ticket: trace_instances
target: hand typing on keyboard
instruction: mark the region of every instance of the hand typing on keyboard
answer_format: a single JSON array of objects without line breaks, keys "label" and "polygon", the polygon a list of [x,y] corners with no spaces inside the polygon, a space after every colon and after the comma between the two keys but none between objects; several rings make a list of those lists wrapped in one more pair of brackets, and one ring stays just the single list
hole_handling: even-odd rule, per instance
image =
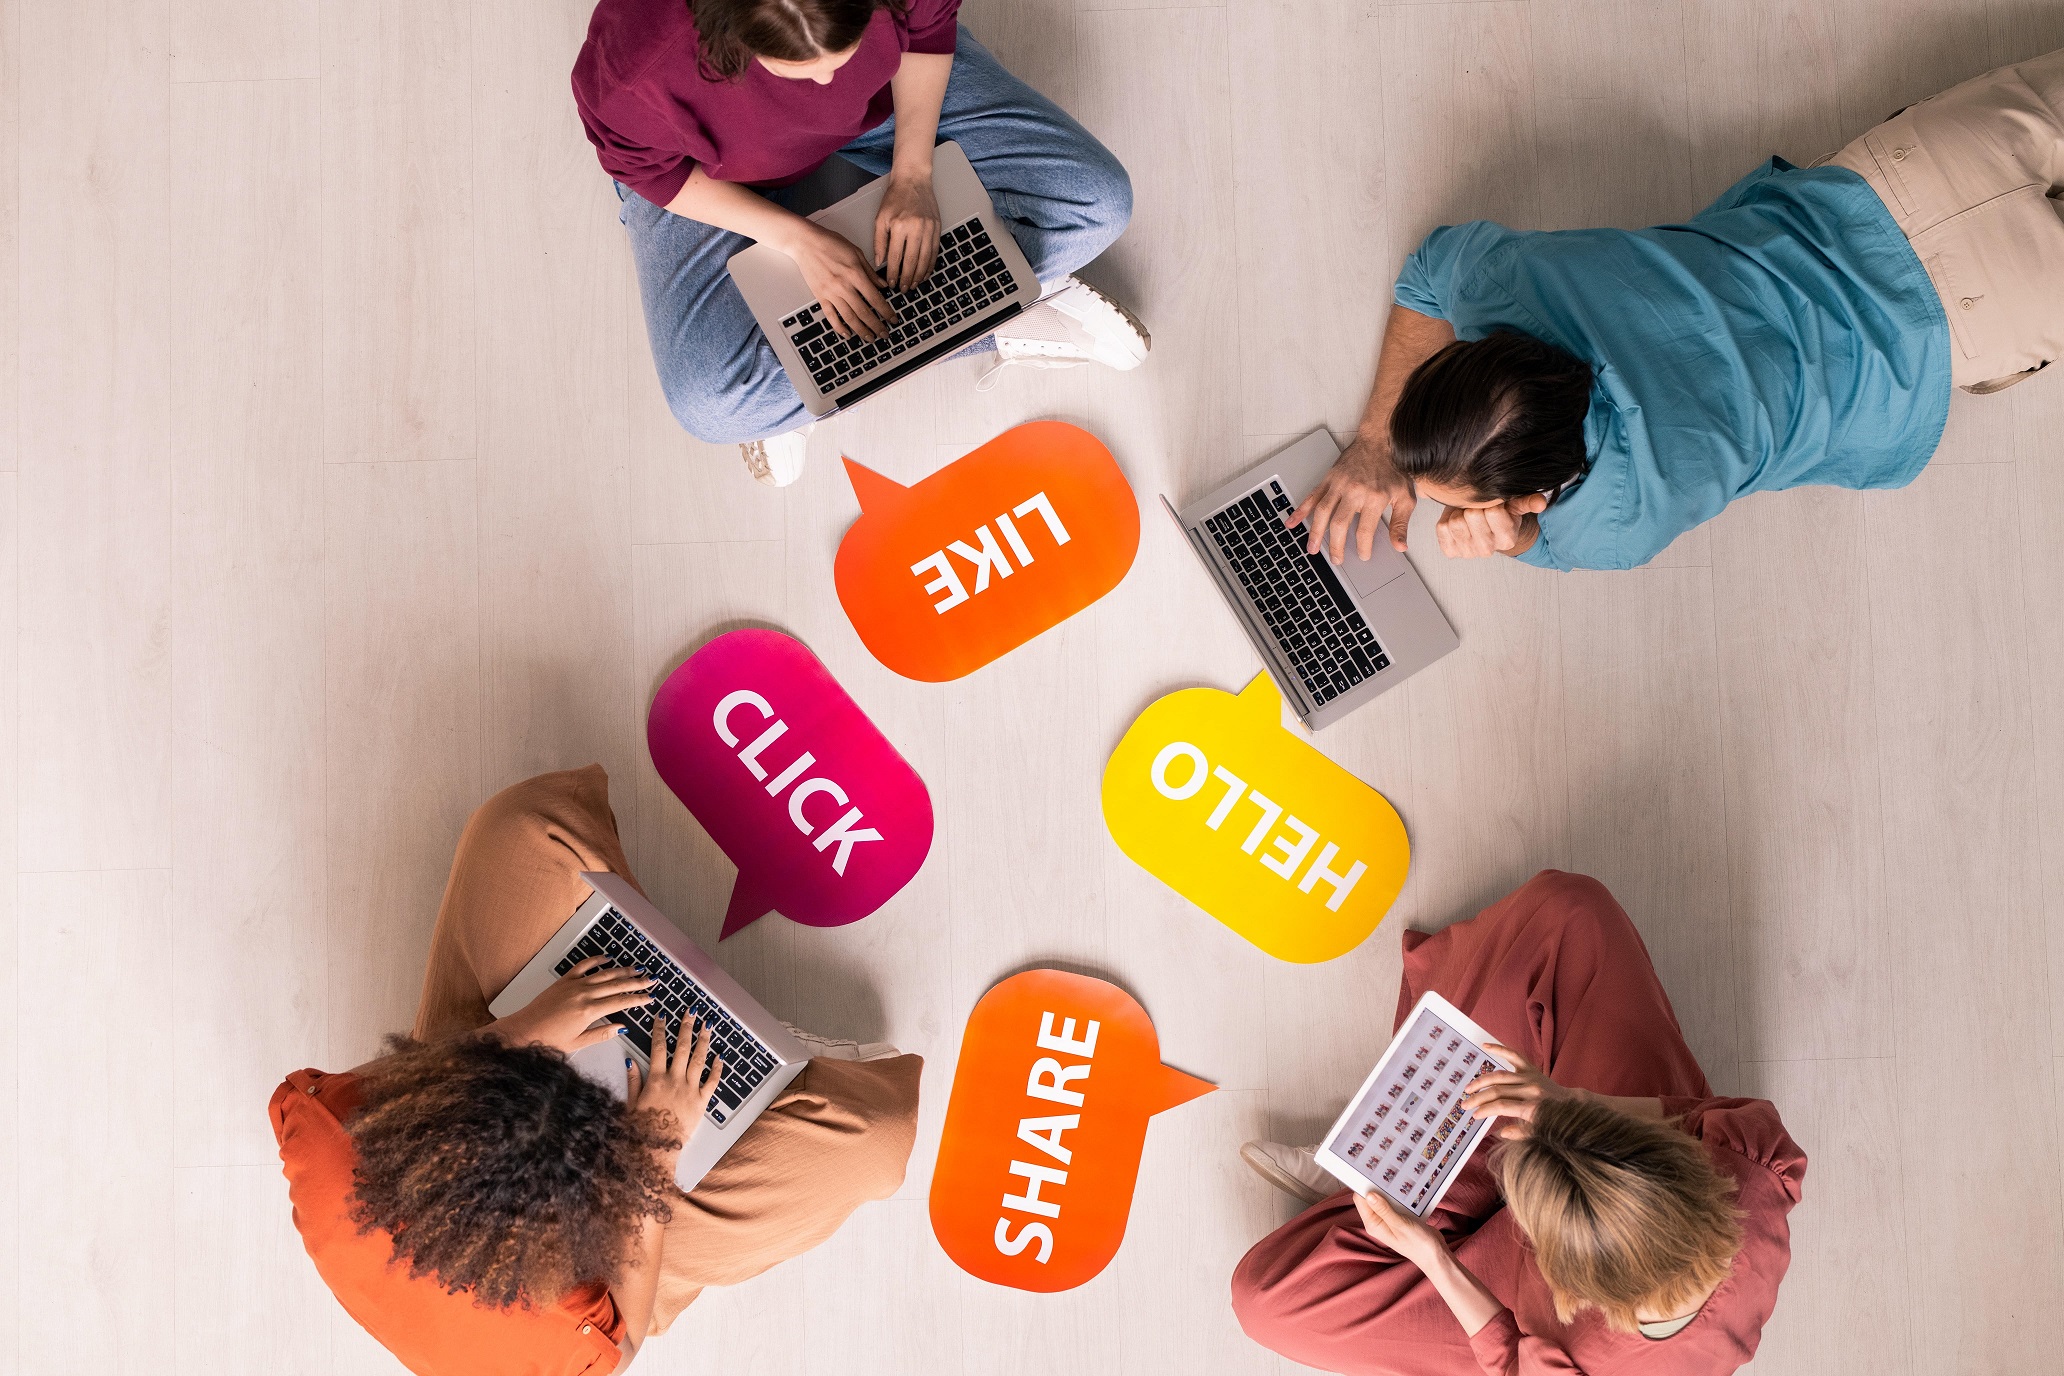
[{"label": "hand typing on keyboard", "polygon": [[1280,483],[1271,477],[1265,489],[1258,489],[1205,521],[1205,530],[1278,646],[1316,702],[1322,705],[1390,666],[1390,659],[1324,555],[1305,553],[1305,534]]},{"label": "hand typing on keyboard", "polygon": [[512,1044],[540,1043],[568,1053],[622,1035],[618,1025],[605,1019],[650,1004],[652,980],[635,970],[618,967],[603,956],[594,956],[576,963],[523,1008],[489,1025],[488,1032]]},{"label": "hand typing on keyboard", "polygon": [[876,220],[874,232],[874,255],[883,281],[900,291],[909,291],[922,283],[931,271],[938,254],[942,222],[928,166],[922,172],[907,174],[892,170]]},{"label": "hand typing on keyboard", "polygon": [[886,297],[894,325],[883,337],[852,339],[837,331],[824,303],[815,303],[782,320],[780,325],[820,389],[832,396],[913,352],[949,347],[970,328],[980,328],[979,318],[1007,297],[1014,287],[1011,272],[978,216],[946,230],[938,239],[934,269],[910,290],[890,289]]},{"label": "hand typing on keyboard", "polygon": [[1416,498],[1414,483],[1395,468],[1387,436],[1359,435],[1290,515],[1286,525],[1309,525],[1305,547],[1308,554],[1325,552],[1335,566],[1343,563],[1350,526],[1360,517],[1355,533],[1358,557],[1369,560],[1387,510],[1389,538],[1399,553],[1407,549],[1407,529]]},{"label": "hand typing on keyboard", "polygon": [[824,319],[838,336],[878,339],[885,337],[898,318],[884,295],[883,285],[862,250],[842,236],[797,216],[793,237],[777,244],[795,263],[810,290],[824,308]]},{"label": "hand typing on keyboard", "polygon": [[686,1027],[677,1020],[670,1029],[663,1015],[654,1015],[650,1028],[651,1047],[649,1073],[641,1075],[634,1061],[626,1056],[629,1101],[639,1110],[656,1110],[671,1117],[671,1131],[680,1134],[671,1151],[663,1154],[662,1164],[671,1177],[681,1148],[708,1107],[723,1074],[723,1064],[712,1052],[712,1028],[706,1023],[697,1024],[692,1042],[681,1045]]}]

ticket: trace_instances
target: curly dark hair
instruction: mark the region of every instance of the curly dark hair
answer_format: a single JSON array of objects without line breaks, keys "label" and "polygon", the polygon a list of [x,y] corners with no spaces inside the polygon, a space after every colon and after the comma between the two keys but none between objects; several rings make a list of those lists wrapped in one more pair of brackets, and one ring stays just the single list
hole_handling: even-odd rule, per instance
[{"label": "curly dark hair", "polygon": [[547,1306],[579,1283],[617,1281],[643,1218],[669,1219],[674,1183],[656,1155],[681,1141],[669,1115],[631,1110],[606,1089],[581,1075],[559,1051],[539,1045],[513,1046],[483,1035],[425,1043],[390,1037],[387,1056],[364,1072],[362,1105],[344,1124],[358,1155],[352,1216],[362,1232],[384,1228],[394,1239],[394,1261],[407,1261],[410,1277],[432,1276],[450,1293],[470,1293],[477,1304],[494,1308]]},{"label": "curly dark hair", "polygon": [[878,9],[904,13],[908,0],[687,0],[700,39],[699,62],[706,76],[724,81],[738,77],[755,55],[788,62],[808,62],[823,54],[842,52],[858,44]]}]

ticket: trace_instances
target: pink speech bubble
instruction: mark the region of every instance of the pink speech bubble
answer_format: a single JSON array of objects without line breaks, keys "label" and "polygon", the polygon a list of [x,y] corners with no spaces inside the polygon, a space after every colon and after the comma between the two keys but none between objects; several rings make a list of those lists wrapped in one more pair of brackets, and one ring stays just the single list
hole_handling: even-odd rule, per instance
[{"label": "pink speech bubble", "polygon": [[929,851],[934,817],[926,785],[808,648],[791,637],[771,630],[743,629],[717,636],[692,654],[659,687],[648,715],[648,745],[658,774],[739,869],[720,934],[725,938],[774,909],[803,925],[827,927],[852,923],[875,911],[918,873]]}]

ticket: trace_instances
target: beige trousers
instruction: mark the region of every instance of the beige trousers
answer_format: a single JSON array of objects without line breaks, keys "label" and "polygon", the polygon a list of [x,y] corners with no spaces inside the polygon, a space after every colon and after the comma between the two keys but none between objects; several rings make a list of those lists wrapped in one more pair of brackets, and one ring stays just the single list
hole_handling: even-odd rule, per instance
[{"label": "beige trousers", "polygon": [[1909,107],[1840,150],[1827,161],[1854,171],[1868,180],[1904,231],[1941,297],[1952,335],[1953,383],[1975,393],[2000,390],[2064,356],[2064,148],[2064,50],[1987,73]]},{"label": "beige trousers", "polygon": [[[908,1055],[869,1063],[815,1059],[683,1201],[677,1200],[665,1236],[652,1332],[663,1332],[705,1286],[736,1284],[825,1241],[862,1202],[887,1197],[900,1187],[914,1139],[921,1057]],[[599,765],[519,782],[495,796],[473,814],[460,840],[435,930],[414,1036],[428,1038],[473,1029],[489,1022],[488,1004],[588,896],[582,870],[611,871],[631,880],[608,800],[608,779]]]}]

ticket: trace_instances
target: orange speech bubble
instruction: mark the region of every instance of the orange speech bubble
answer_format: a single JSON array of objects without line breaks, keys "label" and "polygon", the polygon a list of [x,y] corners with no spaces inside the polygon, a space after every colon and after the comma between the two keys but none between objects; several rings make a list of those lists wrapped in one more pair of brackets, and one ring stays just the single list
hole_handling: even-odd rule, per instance
[{"label": "orange speech bubble", "polygon": [[997,984],[979,1001],[967,1022],[930,1193],[930,1216],[935,1237],[958,1266],[981,1280],[1030,1291],[1049,1292],[1073,1288],[1096,1276],[1114,1256],[1123,1238],[1150,1116],[1212,1091],[1216,1086],[1162,1064],[1156,1031],[1144,1008],[1126,992],[1101,979],[1045,969],[1018,974]]},{"label": "orange speech bubble", "polygon": [[1132,564],[1139,542],[1139,513],[1134,495],[1109,450],[1090,433],[1066,423],[1047,421],[1019,425],[907,489],[847,457],[844,462],[863,512],[840,543],[833,570],[838,598],[866,647],[888,668],[910,679],[938,682],[963,677],[1081,610],[1118,585]]}]

